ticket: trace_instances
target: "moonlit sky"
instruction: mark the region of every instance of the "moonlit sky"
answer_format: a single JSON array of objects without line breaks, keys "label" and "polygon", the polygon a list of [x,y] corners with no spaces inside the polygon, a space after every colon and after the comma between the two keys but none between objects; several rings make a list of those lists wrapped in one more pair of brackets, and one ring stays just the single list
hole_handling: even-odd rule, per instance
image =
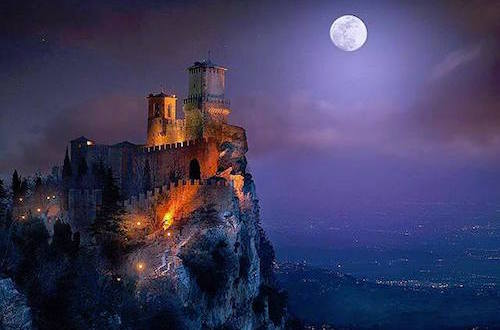
[{"label": "moonlit sky", "polygon": [[[146,94],[163,88],[184,98],[187,91],[187,76],[185,68],[211,51],[213,61],[227,67],[227,94],[232,103],[231,122],[246,127],[248,136],[250,168],[255,177],[265,222],[271,224],[283,221],[297,222],[310,217],[330,217],[340,210],[374,210],[384,205],[416,201],[453,203],[499,201],[500,193],[500,1],[405,2],[401,1],[233,1],[7,1],[0,3],[0,173],[7,177],[15,167],[26,175],[62,162],[67,140],[84,135],[101,143],[131,142],[143,143],[146,131]],[[368,40],[359,51],[349,52],[338,51],[329,38],[329,28],[334,19],[345,14],[354,14],[364,21],[368,29]]]}]

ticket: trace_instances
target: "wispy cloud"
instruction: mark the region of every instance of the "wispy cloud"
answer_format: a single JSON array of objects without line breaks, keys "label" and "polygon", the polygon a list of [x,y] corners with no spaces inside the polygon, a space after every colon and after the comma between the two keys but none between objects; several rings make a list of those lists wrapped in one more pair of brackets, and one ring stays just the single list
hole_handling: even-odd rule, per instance
[{"label": "wispy cloud", "polygon": [[456,50],[450,53],[439,63],[434,67],[431,73],[431,80],[436,80],[441,78],[449,74],[453,71],[471,61],[479,57],[481,53],[481,43],[472,47],[464,48]]}]

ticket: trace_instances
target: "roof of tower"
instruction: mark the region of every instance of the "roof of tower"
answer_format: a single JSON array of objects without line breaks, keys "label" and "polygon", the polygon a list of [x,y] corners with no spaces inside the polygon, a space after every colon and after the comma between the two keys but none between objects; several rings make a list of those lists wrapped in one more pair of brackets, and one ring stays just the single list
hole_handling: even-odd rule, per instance
[{"label": "roof of tower", "polygon": [[92,141],[84,136],[82,136],[80,137],[72,140],[69,142],[83,142]]},{"label": "roof of tower", "polygon": [[162,92],[161,92],[157,94],[150,93],[148,96],[148,98],[157,97],[167,97],[176,98],[176,95],[172,94],[166,94]]},{"label": "roof of tower", "polygon": [[188,71],[189,70],[196,68],[216,68],[226,70],[228,69],[219,65],[214,64],[210,59],[206,59],[202,61],[196,61],[192,66],[188,67]]}]

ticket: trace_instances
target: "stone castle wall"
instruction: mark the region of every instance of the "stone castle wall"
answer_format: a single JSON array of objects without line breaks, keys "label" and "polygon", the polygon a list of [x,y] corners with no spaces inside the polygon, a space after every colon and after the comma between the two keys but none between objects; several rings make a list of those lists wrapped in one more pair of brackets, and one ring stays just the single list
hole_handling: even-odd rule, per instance
[{"label": "stone castle wall", "polygon": [[186,126],[186,121],[183,119],[177,119],[173,120],[162,118],[154,118],[149,120],[148,127],[148,133],[147,142],[148,146],[159,145],[170,143],[182,142],[188,139],[187,135]]},{"label": "stone castle wall", "polygon": [[142,216],[146,215],[154,218],[158,221],[162,221],[167,216],[173,221],[189,215],[195,210],[201,207],[213,207],[219,212],[224,213],[224,211],[232,209],[236,202],[232,183],[222,179],[184,180],[166,185],[143,194],[142,193],[124,201],[123,205],[129,216]]},{"label": "stone castle wall", "polygon": [[[81,155],[75,153],[74,159],[72,162],[76,173],[80,157],[85,157],[90,172],[93,165],[102,162],[106,166],[112,168],[113,175],[122,193],[125,197],[136,195],[146,187],[159,187],[171,182],[190,178],[190,163],[194,161],[198,162],[202,180],[216,175],[219,155],[218,144],[215,139],[205,139],[195,140],[152,146],[140,146],[129,143],[123,143],[111,146],[99,145],[86,146],[80,149]],[[146,182],[146,162],[150,169],[149,173],[150,183]]]},{"label": "stone castle wall", "polygon": [[159,187],[178,180],[186,180],[190,178],[190,165],[193,160],[199,163],[201,179],[205,179],[216,175],[218,162],[218,147],[217,142],[213,139],[203,139],[201,140],[180,142],[180,143],[160,145],[151,147],[145,147],[141,148],[137,156],[139,162],[135,169],[138,175],[135,177],[140,177],[141,171],[144,173],[144,169],[146,166],[146,160],[149,164],[151,177],[150,187]]}]

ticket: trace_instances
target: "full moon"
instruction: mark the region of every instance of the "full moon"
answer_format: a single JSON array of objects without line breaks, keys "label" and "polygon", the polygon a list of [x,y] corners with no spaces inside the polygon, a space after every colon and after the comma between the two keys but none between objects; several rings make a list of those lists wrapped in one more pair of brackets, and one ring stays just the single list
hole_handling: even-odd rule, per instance
[{"label": "full moon", "polygon": [[351,15],[345,15],[336,19],[331,26],[330,31],[330,37],[334,44],[340,49],[346,51],[354,51],[358,49],[363,46],[366,41],[367,37],[367,29],[365,25],[362,20],[355,16]]}]

